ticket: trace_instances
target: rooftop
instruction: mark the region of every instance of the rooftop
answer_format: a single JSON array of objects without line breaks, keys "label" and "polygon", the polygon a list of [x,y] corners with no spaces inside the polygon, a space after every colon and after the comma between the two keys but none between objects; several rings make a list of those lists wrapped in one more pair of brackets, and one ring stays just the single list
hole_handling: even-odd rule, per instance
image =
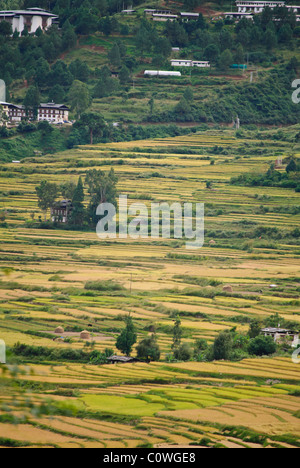
[{"label": "rooftop", "polygon": [[55,18],[58,18],[58,16],[45,10],[38,8],[27,8],[29,9],[21,10],[6,10],[0,11],[0,16],[8,16],[27,15],[48,16]]}]

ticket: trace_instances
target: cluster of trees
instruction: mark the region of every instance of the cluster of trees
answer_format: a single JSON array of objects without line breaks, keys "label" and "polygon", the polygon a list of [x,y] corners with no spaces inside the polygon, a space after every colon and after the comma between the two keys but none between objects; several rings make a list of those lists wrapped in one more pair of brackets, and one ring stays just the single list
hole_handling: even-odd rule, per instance
[{"label": "cluster of trees", "polygon": [[[60,32],[55,24],[46,32],[42,32],[39,28],[34,35],[29,35],[26,27],[20,38],[19,33],[14,32],[11,38],[10,36],[11,31],[4,35],[3,32],[4,25],[9,24],[4,21],[0,23],[2,30],[2,35],[0,30],[0,67],[2,71],[2,77],[9,87],[13,79],[24,79],[28,82],[33,79],[36,80],[36,84],[42,82],[44,85],[44,74],[50,73],[49,64],[56,60],[61,53],[74,47],[77,41],[77,37],[73,27],[67,21],[62,27]],[[51,82],[51,74],[47,78],[50,88]],[[52,73],[52,80],[54,76]]]},{"label": "cluster of trees", "polygon": [[264,174],[254,174],[248,173],[240,175],[236,177],[232,177],[230,183],[233,185],[256,186],[273,186],[287,188],[294,188],[296,192],[300,192],[300,162],[299,158],[291,157],[287,164],[284,172],[276,170],[274,163],[271,164],[269,170]]},{"label": "cluster of trees", "polygon": [[60,185],[44,180],[36,187],[36,191],[38,199],[38,206],[44,213],[44,219],[47,220],[47,215],[50,209],[54,207],[59,196],[72,201],[72,209],[68,217],[67,225],[74,229],[86,227],[95,225],[99,219],[96,214],[96,209],[99,204],[106,202],[115,204],[116,194],[116,184],[118,179],[113,169],[107,172],[95,169],[86,172],[85,181],[89,198],[88,204],[84,203],[85,197],[83,182],[80,176],[76,185],[73,181],[68,181]]},{"label": "cluster of trees", "polygon": [[295,124],[299,121],[300,113],[300,106],[293,104],[291,97],[291,83],[296,78],[295,61],[293,58],[286,66],[282,66],[272,70],[266,74],[264,79],[257,83],[230,84],[226,86],[214,89],[214,98],[207,100],[194,103],[193,100],[189,100],[183,95],[178,105],[171,110],[153,114],[148,116],[148,120],[158,122],[168,121],[223,122],[231,123],[234,118],[238,115],[242,124],[257,124],[261,123],[274,125],[283,124]]},{"label": "cluster of trees", "polygon": [[[271,336],[263,336],[260,329],[264,326],[277,327],[279,322],[288,328],[297,330],[297,323],[292,322],[288,322],[276,313],[268,318],[264,324],[255,319],[251,320],[247,334],[242,334],[237,332],[235,326],[233,329],[220,332],[216,337],[213,343],[210,346],[205,339],[197,339],[193,346],[186,342],[182,342],[183,332],[181,325],[181,321],[179,315],[174,319],[174,323],[172,331],[172,353],[167,355],[167,359],[184,361],[193,360],[202,361],[225,360],[239,360],[246,357],[253,356],[273,355],[279,348],[286,352],[291,349],[289,343],[276,344]],[[152,325],[149,330],[151,333],[145,338],[140,341],[136,347],[137,357],[146,361],[159,360],[160,356],[160,350],[157,340],[155,325]],[[136,328],[130,315],[125,318],[125,327],[118,337],[116,343],[116,347],[123,353],[129,356],[137,340],[137,335]]]}]

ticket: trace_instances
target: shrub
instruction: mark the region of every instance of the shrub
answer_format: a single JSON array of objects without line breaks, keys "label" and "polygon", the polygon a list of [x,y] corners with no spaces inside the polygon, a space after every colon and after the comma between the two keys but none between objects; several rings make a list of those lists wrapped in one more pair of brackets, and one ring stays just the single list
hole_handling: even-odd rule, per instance
[{"label": "shrub", "polygon": [[185,343],[184,343],[174,350],[174,355],[175,359],[183,361],[187,361],[191,359],[193,352],[189,344]]},{"label": "shrub", "polygon": [[272,337],[270,336],[264,336],[260,335],[250,340],[248,348],[248,350],[250,354],[260,356],[273,354],[276,350],[276,345]]},{"label": "shrub", "polygon": [[105,291],[120,291],[126,289],[121,285],[112,281],[89,281],[87,282],[86,282],[84,287],[86,290]]}]

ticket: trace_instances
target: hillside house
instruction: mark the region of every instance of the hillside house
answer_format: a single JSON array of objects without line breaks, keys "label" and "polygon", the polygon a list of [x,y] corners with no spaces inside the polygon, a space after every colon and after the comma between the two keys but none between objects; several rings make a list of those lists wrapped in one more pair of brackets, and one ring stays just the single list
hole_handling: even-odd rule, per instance
[{"label": "hillside house", "polygon": [[267,1],[261,1],[251,0],[245,1],[237,0],[236,3],[237,8],[239,13],[256,13],[254,14],[261,13],[267,6],[271,9],[273,9],[277,7],[284,7],[286,2],[282,1],[272,1],[265,0]]},{"label": "hillside house", "polygon": [[236,0],[237,11],[233,12],[228,12],[224,13],[225,18],[229,18],[238,21],[243,18],[249,19],[253,19],[253,15],[262,13],[266,6],[272,10],[278,7],[285,7],[296,15],[296,20],[300,22],[300,5],[286,5],[284,1],[280,1],[264,0],[266,1],[258,0],[247,0],[243,1],[241,0]]},{"label": "hillside house", "polygon": [[62,104],[56,104],[52,102],[50,103],[41,103],[38,110],[38,121],[42,121],[46,120],[50,123],[58,124],[60,123],[64,123],[68,122],[69,116],[69,109],[66,105]]},{"label": "hillside house", "polygon": [[128,356],[123,356],[113,355],[108,358],[108,361],[113,364],[120,363],[128,363],[136,362],[140,361],[136,358]]},{"label": "hillside house", "polygon": [[187,12],[180,12],[180,18],[187,21],[190,20],[196,21],[199,17],[199,13]]},{"label": "hillside house", "polygon": [[55,203],[51,209],[51,218],[53,222],[56,222],[67,223],[73,208],[73,206],[71,200],[66,199]]},{"label": "hillside house", "polygon": [[172,59],[171,61],[171,65],[173,66],[188,67],[210,68],[210,63],[207,61],[196,61],[190,60],[176,59]]},{"label": "hillside house", "polygon": [[269,328],[262,328],[261,333],[265,336],[271,336],[277,344],[278,343],[288,342],[292,345],[290,346],[296,347],[298,343],[299,337],[299,333],[287,329],[271,327],[267,327]]},{"label": "hillside house", "polygon": [[57,22],[58,16],[51,13],[45,10],[36,7],[34,8],[29,8],[25,10],[8,10],[0,11],[0,21],[5,21],[11,24],[13,32],[16,31],[21,34],[24,30],[26,26],[29,33],[34,34],[38,28],[40,28],[45,31],[53,24]]},{"label": "hillside house", "polygon": [[153,13],[152,15],[153,21],[174,21],[178,19],[178,16],[173,14],[167,14],[169,13],[163,14],[157,13]]}]

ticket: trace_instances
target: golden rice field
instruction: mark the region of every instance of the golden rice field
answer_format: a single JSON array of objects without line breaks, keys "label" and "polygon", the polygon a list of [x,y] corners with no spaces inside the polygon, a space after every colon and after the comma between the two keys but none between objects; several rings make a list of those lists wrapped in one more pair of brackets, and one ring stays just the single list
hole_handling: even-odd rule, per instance
[{"label": "golden rice field", "polygon": [[[246,139],[238,139],[232,130],[222,129],[171,138],[103,144],[76,148],[58,154],[27,158],[18,165],[8,163],[1,166],[0,192],[1,210],[5,210],[7,226],[0,226],[0,337],[7,345],[7,366],[3,366],[0,381],[0,446],[93,448],[168,447],[172,446],[244,448],[300,447],[300,364],[294,363],[288,353],[271,357],[249,358],[238,361],[188,362],[170,361],[173,319],[180,315],[184,342],[193,345],[196,339],[204,338],[210,345],[221,330],[235,329],[246,334],[250,319],[264,320],[277,313],[285,320],[300,323],[300,256],[299,239],[286,236],[300,224],[299,194],[291,189],[272,187],[241,187],[229,184],[230,178],[242,173],[265,172],[279,154],[288,155],[290,143],[272,139],[272,131],[266,133],[263,143],[252,134]],[[143,201],[149,209],[152,201],[205,203],[205,234],[204,246],[198,250],[187,250],[182,239],[114,239],[100,240],[94,232],[39,228],[37,220],[42,214],[38,208],[35,187],[44,179],[59,183],[68,180],[75,182],[91,168],[106,170],[113,166],[118,179],[118,193],[128,194],[128,202]],[[115,346],[116,338],[124,325],[123,318],[130,313],[137,328],[138,341],[149,333],[149,326],[156,324],[161,357],[159,362],[98,365],[55,359],[57,351],[103,351],[108,348],[119,354]],[[50,359],[15,358],[8,351],[17,343],[53,350]],[[114,281],[123,286],[124,290],[87,295],[84,288],[86,281]],[[82,330],[90,330],[90,341],[79,338]],[[53,332],[60,325],[66,332],[61,339]],[[267,228],[282,235],[269,238]],[[220,294],[225,286],[231,286],[232,293]],[[208,285],[201,289],[201,281],[206,280]],[[211,190],[205,185],[208,180],[212,182]],[[253,237],[254,229],[262,234]]]}]

